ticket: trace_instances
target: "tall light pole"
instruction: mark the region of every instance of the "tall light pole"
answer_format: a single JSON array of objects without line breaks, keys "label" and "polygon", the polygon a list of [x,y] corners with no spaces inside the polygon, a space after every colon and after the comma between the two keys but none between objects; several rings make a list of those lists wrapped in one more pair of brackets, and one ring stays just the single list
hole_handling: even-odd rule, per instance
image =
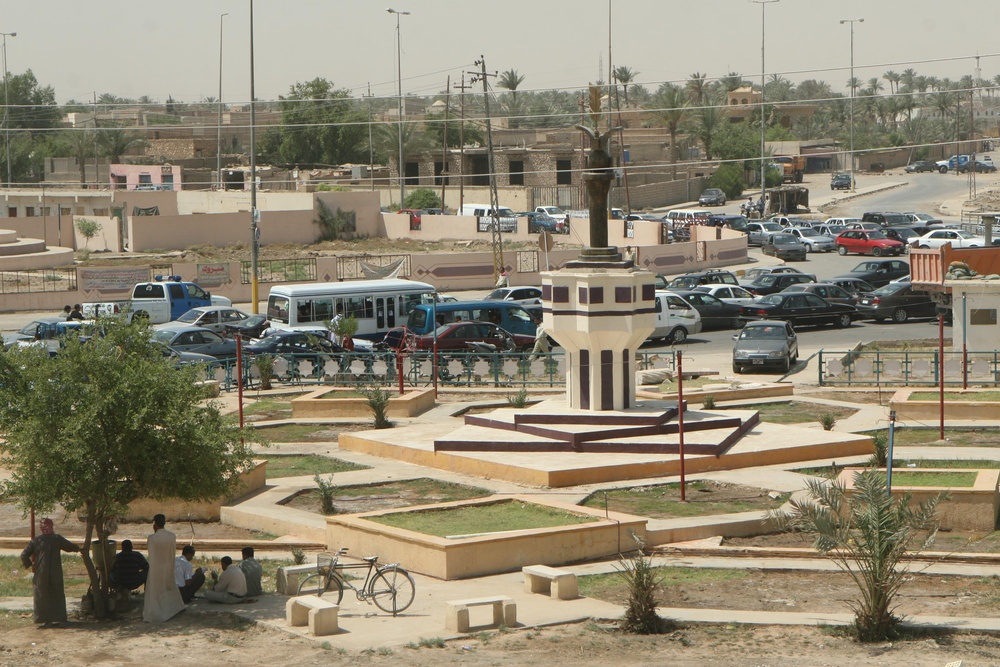
[{"label": "tall light pole", "polygon": [[2,37],[2,64],[4,72],[4,108],[3,121],[5,133],[6,165],[6,186],[9,190],[11,186],[11,163],[10,144],[9,121],[8,78],[6,55],[6,36],[14,37],[18,34],[15,32],[1,33]]},{"label": "tall light pole", "polygon": [[221,130],[223,111],[222,95],[223,73],[223,19],[230,14],[224,12],[220,17],[219,58],[219,78],[218,107],[217,158],[217,178],[220,189],[222,189],[223,181],[221,171]]},{"label": "tall light pole", "polygon": [[850,127],[849,164],[851,192],[855,192],[854,163],[854,108],[855,90],[854,65],[854,24],[864,22],[864,18],[840,20],[840,24],[850,23],[850,80],[849,82],[850,92],[849,115],[850,113],[849,125]]},{"label": "tall light pole", "polygon": [[258,279],[259,241],[259,212],[257,208],[256,153],[255,134],[255,84],[254,51],[253,4],[253,0],[249,0],[250,10],[250,19],[249,23],[250,33],[250,158],[251,184],[251,268],[252,272],[251,285],[252,313],[256,315],[259,311],[259,283]]},{"label": "tall light pole", "polygon": [[403,101],[401,85],[401,48],[400,15],[409,15],[410,11],[398,11],[391,8],[387,8],[387,12],[396,15],[397,28],[396,32],[397,42],[397,71],[398,93],[398,170],[400,197],[399,204],[402,209],[404,204],[405,194],[403,140]]},{"label": "tall light pole", "polygon": [[761,88],[760,111],[760,159],[761,203],[764,199],[766,194],[766,171],[765,148],[765,138],[766,128],[764,103],[765,99],[764,91],[766,82],[765,81],[765,10],[767,4],[778,2],[780,0],[749,0],[761,6]]}]

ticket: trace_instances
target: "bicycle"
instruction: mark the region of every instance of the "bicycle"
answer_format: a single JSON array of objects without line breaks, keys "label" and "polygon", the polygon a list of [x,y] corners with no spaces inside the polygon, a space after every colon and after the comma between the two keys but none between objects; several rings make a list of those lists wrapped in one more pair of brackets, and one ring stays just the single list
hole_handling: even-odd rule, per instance
[{"label": "bicycle", "polygon": [[[316,595],[321,597],[328,593],[335,594],[337,605],[342,601],[345,585],[354,591],[358,600],[376,604],[378,608],[395,616],[404,611],[411,605],[415,596],[415,583],[407,571],[396,564],[378,564],[378,556],[361,558],[365,563],[351,564],[343,564],[338,561],[349,549],[342,548],[334,554],[320,554],[317,560],[318,572],[304,579],[297,590],[299,595]],[[349,570],[367,568],[364,583],[359,587],[355,587],[343,572]]]}]

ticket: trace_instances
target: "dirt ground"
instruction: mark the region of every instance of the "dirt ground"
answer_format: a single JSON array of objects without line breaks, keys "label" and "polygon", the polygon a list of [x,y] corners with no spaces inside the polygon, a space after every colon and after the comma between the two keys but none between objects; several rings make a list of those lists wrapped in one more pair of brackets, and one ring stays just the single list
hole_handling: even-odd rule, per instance
[{"label": "dirt ground", "polygon": [[[1000,531],[986,533],[966,531],[938,531],[933,543],[927,550],[932,552],[955,553],[1000,553]],[[723,540],[723,545],[735,547],[745,546],[778,548],[783,547],[811,548],[814,540],[807,535],[796,533],[778,533],[776,534],[739,538],[727,538]]]},{"label": "dirt ground", "polygon": [[926,635],[892,643],[858,644],[834,631],[809,627],[687,626],[659,636],[633,636],[620,634],[610,625],[594,623],[481,634],[447,642],[430,637],[414,647],[372,648],[359,653],[339,650],[335,636],[321,643],[235,619],[227,614],[188,611],[163,626],[146,626],[134,616],[123,621],[101,624],[72,624],[59,629],[36,629],[27,618],[6,618],[0,631],[0,665],[36,666],[85,664],[97,667],[152,664],[259,667],[325,665],[405,665],[415,667],[467,666],[474,667],[544,664],[548,667],[670,665],[690,667],[786,667],[847,665],[937,667],[962,659],[966,666],[996,664],[1000,659],[1000,638],[984,635]]}]

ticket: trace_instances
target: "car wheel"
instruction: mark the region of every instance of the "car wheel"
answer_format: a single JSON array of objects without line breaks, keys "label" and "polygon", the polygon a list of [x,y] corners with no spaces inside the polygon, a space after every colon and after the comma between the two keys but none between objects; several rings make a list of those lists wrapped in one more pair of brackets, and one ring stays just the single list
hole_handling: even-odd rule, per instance
[{"label": "car wheel", "polygon": [[672,330],[667,338],[668,342],[672,344],[684,343],[687,339],[687,330],[682,327],[677,327]]},{"label": "car wheel", "polygon": [[948,168],[945,166],[943,166],[939,168],[939,173],[944,174],[945,174],[948,172]]},{"label": "car wheel", "polygon": [[838,318],[836,323],[838,327],[843,328],[851,327],[852,321],[851,315],[847,313],[842,313]]},{"label": "car wheel", "polygon": [[846,247],[842,245],[841,245],[839,246],[838,247],[838,252],[841,256],[845,256],[849,253]]},{"label": "car wheel", "polygon": [[874,317],[873,319],[876,323],[880,323],[884,321],[885,318],[883,317]]},{"label": "car wheel", "polygon": [[918,247],[921,249],[929,249],[929,245],[923,244],[922,244]]},{"label": "car wheel", "polygon": [[740,366],[734,362],[733,365],[733,372],[736,374],[740,374],[742,371]]},{"label": "car wheel", "polygon": [[745,322],[741,318],[737,317],[733,317],[730,321],[730,327],[734,329],[741,329],[745,326]]},{"label": "car wheel", "polygon": [[811,244],[806,244],[806,253],[811,253],[813,252],[813,248]]},{"label": "car wheel", "polygon": [[791,369],[791,364],[790,359],[786,357],[783,361],[781,368],[782,372],[787,374]]},{"label": "car wheel", "polygon": [[877,246],[872,248],[872,255],[878,257],[882,256],[883,252],[883,248]]},{"label": "car wheel", "polygon": [[905,308],[898,308],[892,313],[892,318],[893,322],[898,323],[905,323],[908,319],[909,315]]}]

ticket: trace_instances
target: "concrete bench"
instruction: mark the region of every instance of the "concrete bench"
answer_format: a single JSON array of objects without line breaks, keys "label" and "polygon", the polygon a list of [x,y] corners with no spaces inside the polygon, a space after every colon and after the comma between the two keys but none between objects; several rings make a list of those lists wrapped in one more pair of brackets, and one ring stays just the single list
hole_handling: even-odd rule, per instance
[{"label": "concrete bench", "polygon": [[297,595],[300,582],[310,575],[317,572],[317,566],[314,562],[313,564],[308,564],[280,567],[277,572],[276,579],[276,589],[279,594],[293,596]]},{"label": "concrete bench", "polygon": [[446,628],[451,631],[463,633],[470,632],[470,608],[480,606],[492,606],[493,618],[491,625],[495,627],[503,626],[512,627],[516,625],[516,604],[512,599],[506,596],[495,596],[482,598],[448,601],[446,603]]},{"label": "concrete bench", "polygon": [[291,598],[286,603],[286,620],[290,626],[303,626],[308,625],[310,633],[315,636],[323,636],[337,633],[339,629],[339,606],[318,596],[312,595],[304,595]]},{"label": "concrete bench", "polygon": [[567,600],[578,598],[578,584],[576,574],[544,565],[524,566],[522,572],[524,576],[524,592],[549,594],[553,599]]}]

